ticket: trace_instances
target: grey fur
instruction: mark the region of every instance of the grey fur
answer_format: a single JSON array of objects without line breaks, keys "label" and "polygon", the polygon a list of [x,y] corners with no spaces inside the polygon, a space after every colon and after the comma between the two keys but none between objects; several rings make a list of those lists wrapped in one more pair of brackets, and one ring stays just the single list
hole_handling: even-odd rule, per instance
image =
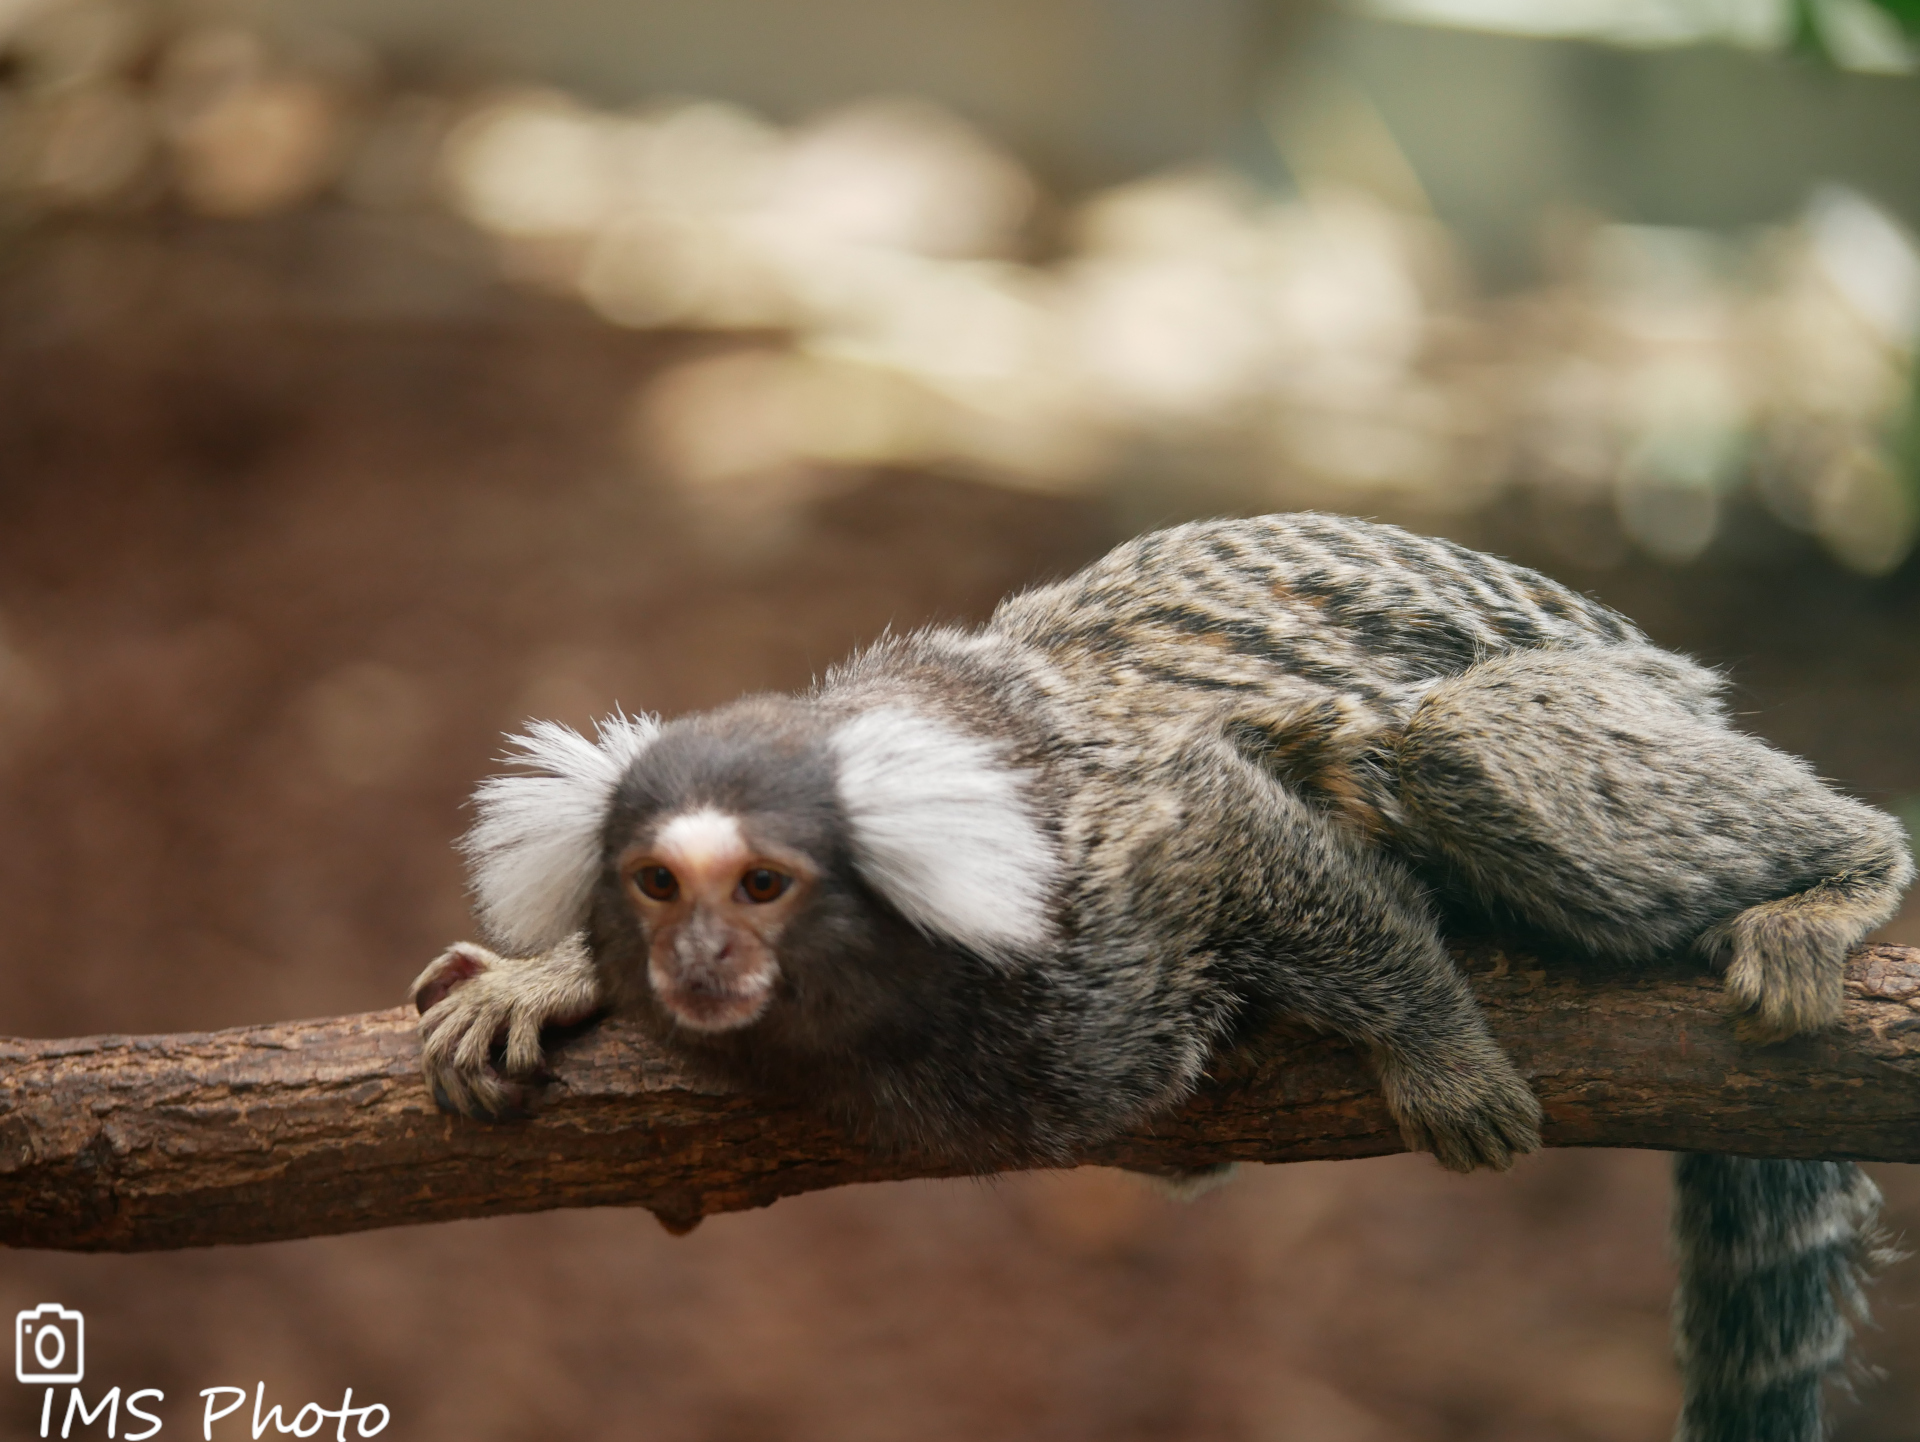
[{"label": "grey fur", "polygon": [[1674,1311],[1675,1344],[1682,1366],[1685,1396],[1675,1442],[1812,1442],[1824,1435],[1822,1383],[1843,1370],[1854,1320],[1868,1315],[1862,1287],[1878,1267],[1896,1259],[1875,1224],[1882,1197],[1871,1181],[1853,1164],[1684,1155],[1676,1157],[1675,1235],[1681,1270]]},{"label": "grey fur", "polygon": [[[1190,1095],[1213,1058],[1290,1016],[1365,1045],[1407,1140],[1454,1168],[1503,1167],[1538,1144],[1538,1102],[1494,1041],[1443,943],[1433,892],[1592,950],[1632,960],[1692,945],[1726,972],[1731,998],[1755,1033],[1777,1037],[1834,1020],[1845,950],[1894,911],[1913,870],[1898,826],[1727,723],[1715,674],[1657,648],[1623,618],[1531,571],[1442,542],[1343,517],[1299,515],[1192,524],[1134,540],[1069,580],[1008,599],[981,630],[935,629],[881,641],[798,699],[759,698],[670,724],[629,767],[609,807],[585,931],[606,992],[695,1065],[748,1085],[807,1095],[872,1129],[979,1164],[1058,1161]],[[908,711],[992,744],[1051,855],[1044,941],[983,956],[884,899],[899,875],[862,874],[859,829],[836,793],[835,728],[881,710]],[[823,879],[780,946],[781,989],[763,1018],[734,1033],[699,1036],[676,1026],[648,995],[645,934],[614,861],[669,816],[706,804],[817,862]],[[1718,1399],[1792,1394],[1805,1425],[1766,1435],[1808,1442],[1819,1434],[1818,1383],[1844,1343],[1847,1286],[1762,1289],[1759,1330],[1726,1320],[1738,1305],[1697,1279],[1683,1295],[1680,1332],[1690,1398],[1687,1442],[1747,1442]],[[1865,1235],[1870,1189],[1850,1166],[1704,1162],[1681,1170],[1681,1249],[1696,1278],[1715,1231],[1687,1220],[1729,1206],[1759,1267],[1792,1267]],[[1791,1217],[1845,1216],[1849,1230],[1814,1241]],[[457,988],[425,1020],[456,1027]],[[1811,1276],[1852,1278],[1815,1259]]]}]

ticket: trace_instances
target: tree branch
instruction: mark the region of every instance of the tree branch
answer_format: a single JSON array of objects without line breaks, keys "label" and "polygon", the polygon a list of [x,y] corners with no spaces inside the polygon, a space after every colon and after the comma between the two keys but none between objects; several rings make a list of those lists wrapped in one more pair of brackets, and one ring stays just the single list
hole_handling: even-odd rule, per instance
[{"label": "tree branch", "polygon": [[[328,1020],[169,1036],[0,1042],[0,1242],[8,1246],[129,1251],[293,1238],[402,1224],[575,1206],[644,1205],[677,1231],[712,1213],[765,1205],[783,1196],[852,1182],[955,1174],[951,1163],[867,1147],[793,1106],[745,1098],[692,1080],[627,1026],[612,1020],[559,1042],[553,1078],[530,1121],[487,1125],[438,1113],[422,1084],[411,1008]],[[1920,1161],[1920,949],[1880,945],[1851,958],[1845,1023],[1834,1032],[1762,1048],[1741,1043],[1724,1014],[1717,980],[1681,967],[1628,974],[1471,943],[1459,952],[1495,1030],[1545,1104],[1547,1143]],[[1402,1149],[1363,1057],[1329,1037],[1283,1032],[1261,1062],[1218,1077],[1184,1109],[1081,1159],[1147,1170],[1223,1162],[1358,1157]]]}]

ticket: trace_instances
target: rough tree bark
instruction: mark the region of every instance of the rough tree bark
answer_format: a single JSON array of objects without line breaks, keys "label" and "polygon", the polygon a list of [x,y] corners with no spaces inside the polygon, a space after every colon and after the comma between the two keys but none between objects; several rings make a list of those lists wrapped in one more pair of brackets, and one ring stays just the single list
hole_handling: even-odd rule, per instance
[{"label": "rough tree bark", "polygon": [[[697,1084],[617,1020],[589,1028],[555,1046],[552,1081],[530,1120],[486,1126],[437,1112],[420,1078],[411,1008],[334,1019],[171,1036],[0,1042],[0,1242],[8,1246],[127,1251],[284,1239],[402,1224],[572,1206],[643,1205],[677,1231],[714,1212],[761,1206],[787,1195],[859,1181],[954,1174],[940,1159],[876,1151],[796,1108]],[[1496,1031],[1544,1102],[1548,1143],[1920,1162],[1920,949],[1880,945],[1854,955],[1843,1027],[1767,1048],[1743,1044],[1724,1015],[1717,981],[1684,967],[1627,975],[1472,942],[1459,951]],[[1327,1037],[1286,1032],[1255,1063],[1222,1073],[1187,1107],[1081,1159],[1142,1169],[1221,1162],[1360,1157],[1402,1149],[1362,1056]]]}]

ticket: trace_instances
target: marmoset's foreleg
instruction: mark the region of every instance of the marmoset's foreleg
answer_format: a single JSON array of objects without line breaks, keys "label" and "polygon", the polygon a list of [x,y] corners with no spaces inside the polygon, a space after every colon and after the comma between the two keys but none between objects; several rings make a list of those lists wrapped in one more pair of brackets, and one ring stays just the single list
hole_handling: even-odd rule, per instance
[{"label": "marmoset's foreleg", "polygon": [[1452,960],[1425,892],[1404,863],[1238,757],[1207,776],[1208,796],[1193,809],[1221,816],[1220,829],[1197,826],[1166,843],[1175,862],[1166,874],[1176,885],[1190,878],[1189,899],[1208,890],[1221,898],[1211,926],[1228,939],[1223,963],[1245,971],[1239,989],[1281,1012],[1363,1044],[1372,1056],[1391,1110],[1410,1147],[1430,1151],[1449,1169],[1507,1168],[1516,1155],[1539,1147],[1540,1105],[1493,1037],[1466,980]]},{"label": "marmoset's foreleg", "polygon": [[[409,994],[421,1013],[422,1065],[428,1081],[441,1103],[473,1117],[497,1117],[516,1111],[526,1098],[527,1083],[541,1071],[543,1059],[539,1036],[544,1027],[571,1025],[589,1018],[605,1004],[605,994],[597,968],[581,937],[576,936],[540,956],[505,958],[471,942],[455,944],[429,965],[414,982]],[[492,1059],[496,1046],[504,1049],[498,1066]]]},{"label": "marmoset's foreleg", "polygon": [[1606,955],[1644,958],[1691,943],[1725,970],[1727,991],[1756,1034],[1773,1039],[1831,1024],[1839,1018],[1845,953],[1869,931],[1892,917],[1914,873],[1904,834],[1895,820],[1833,790],[1800,761],[1730,727],[1717,704],[1718,677],[1681,658],[1645,647],[1516,652],[1491,658],[1430,690],[1390,755],[1399,809],[1396,840],[1495,910]]}]

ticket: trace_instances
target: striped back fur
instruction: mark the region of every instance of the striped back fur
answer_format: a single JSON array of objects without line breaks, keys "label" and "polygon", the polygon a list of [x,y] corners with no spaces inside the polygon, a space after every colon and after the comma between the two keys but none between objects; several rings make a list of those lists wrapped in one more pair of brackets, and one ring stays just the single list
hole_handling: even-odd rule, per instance
[{"label": "striped back fur", "polygon": [[[1300,513],[1247,519],[1191,523],[1130,541],[1068,580],[1011,598],[1000,607],[989,629],[1014,636],[1080,672],[1112,669],[1133,699],[1155,681],[1201,693],[1261,685],[1273,673],[1379,702],[1402,688],[1457,674],[1486,656],[1518,648],[1647,645],[1644,635],[1614,611],[1532,570],[1440,540],[1339,516]],[[1096,688],[1116,684],[1082,677]]]}]

